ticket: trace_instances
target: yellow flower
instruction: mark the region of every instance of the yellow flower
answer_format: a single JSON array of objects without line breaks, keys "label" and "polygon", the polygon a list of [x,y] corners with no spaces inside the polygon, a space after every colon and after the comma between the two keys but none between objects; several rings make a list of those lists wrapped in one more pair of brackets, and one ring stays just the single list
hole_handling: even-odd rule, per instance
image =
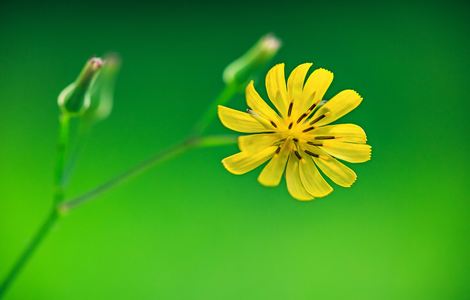
[{"label": "yellow flower", "polygon": [[235,131],[254,134],[239,137],[238,144],[241,152],[225,158],[222,163],[229,172],[239,175],[249,172],[269,160],[258,177],[258,181],[265,186],[277,186],[280,182],[285,169],[288,192],[296,199],[305,201],[330,194],[334,190],[320,173],[318,168],[335,183],[344,187],[350,187],[356,180],[356,173],[337,159],[353,163],[367,162],[371,156],[371,147],[366,144],[366,134],[362,128],[353,124],[342,124],[328,125],[355,109],[362,101],[361,95],[352,90],[343,90],[321,106],[322,100],[333,79],[333,73],[321,68],[316,70],[304,81],[312,63],[305,63],[296,67],[290,74],[286,84],[283,64],[276,65],[267,73],[266,80],[267,94],[277,112],[263,100],[255,89],[252,80],[246,88],[247,113],[222,106],[218,106],[218,114],[221,121],[226,127]]}]

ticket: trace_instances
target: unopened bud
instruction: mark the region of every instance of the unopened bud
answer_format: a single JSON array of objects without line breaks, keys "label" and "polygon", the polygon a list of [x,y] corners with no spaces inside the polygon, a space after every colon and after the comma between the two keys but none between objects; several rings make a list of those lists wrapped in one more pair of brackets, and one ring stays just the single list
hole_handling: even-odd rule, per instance
[{"label": "unopened bud", "polygon": [[92,122],[100,121],[106,118],[110,115],[113,106],[114,88],[116,79],[120,69],[121,61],[117,55],[113,54],[105,57],[101,71],[97,74],[90,92],[90,106],[85,113],[84,118]]},{"label": "unopened bud", "polygon": [[269,34],[263,37],[250,49],[241,57],[236,60],[226,67],[223,74],[223,78],[226,84],[230,84],[234,83],[241,84],[245,84],[257,71],[265,66],[275,55],[278,51],[281,45],[281,42],[275,35]]},{"label": "unopened bud", "polygon": [[62,112],[71,115],[82,115],[90,105],[90,101],[89,92],[90,90],[96,75],[103,65],[103,61],[99,58],[94,57],[87,61],[87,62],[76,80],[65,88],[59,95],[58,100],[59,107],[61,108]]}]

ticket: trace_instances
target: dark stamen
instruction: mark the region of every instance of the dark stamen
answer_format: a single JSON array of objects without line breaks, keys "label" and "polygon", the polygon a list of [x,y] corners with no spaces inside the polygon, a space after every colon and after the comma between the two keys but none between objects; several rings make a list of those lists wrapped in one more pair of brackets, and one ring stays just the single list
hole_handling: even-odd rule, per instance
[{"label": "dark stamen", "polygon": [[312,126],[310,127],[309,127],[303,130],[304,133],[310,131],[314,129],[314,127]]},{"label": "dark stamen", "polygon": [[270,122],[276,129],[277,127],[277,126],[275,122],[271,121]]},{"label": "dark stamen", "polygon": [[323,146],[323,144],[321,143],[316,143],[308,141],[307,144],[309,144],[315,146]]},{"label": "dark stamen", "polygon": [[302,120],[303,119],[307,116],[307,113],[304,113],[298,118],[297,123],[300,123]]},{"label": "dark stamen", "polygon": [[309,107],[308,112],[310,112],[316,107],[316,103],[312,104],[310,108]]},{"label": "dark stamen", "polygon": [[324,114],[318,117],[309,123],[311,124],[311,125],[317,122],[326,117],[326,115]]},{"label": "dark stamen", "polygon": [[308,150],[304,150],[305,154],[306,152],[307,154],[317,158],[320,156],[316,154],[312,152],[311,152]]},{"label": "dark stamen", "polygon": [[300,161],[302,158],[298,151],[294,151],[294,153]]},{"label": "dark stamen", "polygon": [[281,149],[281,147],[278,147],[275,152],[275,154],[279,154],[279,153]]},{"label": "dark stamen", "polygon": [[300,141],[296,138],[293,138],[294,143],[295,142],[296,142]]},{"label": "dark stamen", "polygon": [[315,139],[320,140],[335,139],[335,136],[316,136]]},{"label": "dark stamen", "polygon": [[292,121],[288,126],[288,129],[291,129],[293,125]]},{"label": "dark stamen", "polygon": [[288,116],[290,117],[292,112],[293,104],[293,103],[292,101],[289,105],[288,112]]}]

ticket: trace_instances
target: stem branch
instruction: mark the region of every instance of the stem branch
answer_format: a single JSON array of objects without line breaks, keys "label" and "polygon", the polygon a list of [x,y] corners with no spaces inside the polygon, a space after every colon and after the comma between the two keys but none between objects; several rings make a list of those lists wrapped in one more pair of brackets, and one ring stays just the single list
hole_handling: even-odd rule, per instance
[{"label": "stem branch", "polygon": [[226,145],[235,143],[237,139],[233,136],[227,135],[216,135],[212,136],[200,137],[187,139],[171,147],[156,154],[147,160],[133,167],[121,174],[107,181],[93,189],[79,196],[63,202],[58,208],[60,212],[65,213],[91,200],[117,186],[145,172],[155,166],[161,163],[177,156],[187,151],[192,148],[201,147],[209,147]]}]

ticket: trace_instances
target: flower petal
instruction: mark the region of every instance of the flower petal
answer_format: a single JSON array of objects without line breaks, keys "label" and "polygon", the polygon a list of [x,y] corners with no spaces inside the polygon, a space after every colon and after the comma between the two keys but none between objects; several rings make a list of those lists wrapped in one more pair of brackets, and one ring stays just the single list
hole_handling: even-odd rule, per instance
[{"label": "flower petal", "polygon": [[255,82],[251,81],[246,88],[245,93],[246,91],[246,97],[247,105],[254,111],[267,120],[275,122],[278,126],[281,122],[280,121],[279,115],[264,101],[254,87],[254,83]]},{"label": "flower petal", "polygon": [[319,140],[323,137],[334,137],[335,140],[344,142],[361,143],[365,143],[367,140],[366,134],[363,129],[359,126],[354,124],[337,124],[333,125],[329,125],[316,128],[306,134],[307,139],[312,140]]},{"label": "flower petal", "polygon": [[332,72],[322,68],[314,70],[305,83],[302,94],[298,102],[297,108],[297,112],[301,114],[305,112],[314,104],[318,104],[323,98],[326,92],[333,80],[334,76]]},{"label": "flower petal", "polygon": [[280,141],[282,137],[275,133],[264,133],[260,134],[257,134],[241,136],[238,139],[238,144],[241,151],[255,153],[263,150],[268,147],[273,146],[276,142]]},{"label": "flower petal", "polygon": [[302,181],[303,185],[308,192],[315,197],[322,197],[326,196],[331,193],[333,189],[326,181],[320,173],[317,168],[311,157],[306,155],[302,155],[302,159],[300,162],[300,177]]},{"label": "flower petal", "polygon": [[353,163],[359,163],[364,162],[370,160],[371,156],[371,146],[364,144],[349,143],[333,140],[322,141],[322,146],[321,148],[329,154],[337,158]]},{"label": "flower petal", "polygon": [[267,93],[269,98],[274,105],[282,116],[286,116],[287,112],[288,104],[288,98],[285,78],[284,67],[284,63],[278,64],[271,68],[267,73],[265,81]]},{"label": "flower petal", "polygon": [[345,90],[335,95],[331,100],[327,101],[325,105],[321,106],[315,113],[312,118],[313,121],[318,120],[314,123],[316,127],[317,126],[328,124],[340,118],[348,113],[357,107],[362,101],[362,97],[358,93],[353,90]]},{"label": "flower petal", "polygon": [[235,131],[246,133],[254,133],[261,132],[269,130],[254,118],[250,114],[219,105],[218,108],[218,115],[221,121],[224,126]]},{"label": "flower petal", "polygon": [[222,160],[224,167],[230,172],[234,174],[239,175],[246,173],[254,169],[262,164],[268,160],[273,155],[277,148],[278,147],[269,147],[257,153],[240,152],[226,158]]},{"label": "flower petal", "polygon": [[258,181],[262,184],[266,186],[277,186],[280,182],[289,156],[290,150],[290,140],[287,140],[284,144],[280,146],[280,151],[274,155],[268,164],[264,168],[258,177]]},{"label": "flower petal", "polygon": [[314,161],[324,174],[337,184],[344,187],[350,187],[355,181],[357,177],[354,171],[331,156],[326,159],[322,158],[313,158]]},{"label": "flower petal", "polygon": [[300,173],[299,168],[300,163],[298,158],[292,152],[287,164],[286,173],[286,178],[287,188],[291,196],[298,200],[303,201],[307,201],[312,200],[315,198],[307,191],[302,182]]},{"label": "flower petal", "polygon": [[290,106],[290,101],[294,101],[294,116],[298,115],[298,109],[301,102],[299,104],[302,94],[306,75],[313,63],[305,63],[296,67],[290,74],[287,83],[287,90],[289,98],[289,104]]}]

